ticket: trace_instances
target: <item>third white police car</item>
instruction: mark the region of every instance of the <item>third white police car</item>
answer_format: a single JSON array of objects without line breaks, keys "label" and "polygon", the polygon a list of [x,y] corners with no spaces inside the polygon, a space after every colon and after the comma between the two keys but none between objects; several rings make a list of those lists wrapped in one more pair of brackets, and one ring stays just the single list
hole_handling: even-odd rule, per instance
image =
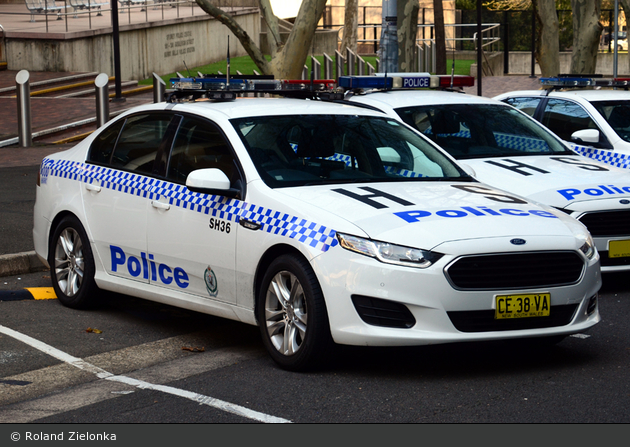
[{"label": "third white police car", "polygon": [[574,150],[584,156],[626,169],[630,169],[630,91],[626,91],[630,84],[630,78],[618,78],[612,79],[566,76],[555,78],[541,78],[541,83],[546,89],[530,91],[514,91],[494,97],[519,109],[536,119],[565,141]]},{"label": "third white police car", "polygon": [[225,99],[240,83],[189,93],[200,83],[194,80],[178,81],[183,96],[199,97],[200,101],[182,101],[178,93],[171,102],[138,107],[116,118],[71,149],[48,157],[42,161],[34,215],[34,241],[37,254],[50,265],[53,284],[60,302],[70,307],[91,305],[98,287],[260,326],[263,341],[271,356],[281,367],[299,371],[319,364],[333,344],[393,346],[504,339],[557,340],[588,329],[600,320],[596,295],[601,285],[599,256],[584,225],[563,213],[483,184],[468,176],[449,156],[396,119],[355,106],[285,98],[244,98],[214,102],[207,98]]},{"label": "third white police car", "polygon": [[[351,77],[339,81],[349,90],[346,97],[349,102],[358,103],[384,111],[390,116],[400,118],[446,150],[462,164],[470,166],[480,181],[554,207],[580,220],[590,230],[601,257],[602,271],[630,271],[630,176],[626,170],[585,158],[571,151],[560,139],[527,115],[499,101],[452,91],[393,89],[397,85],[404,86],[405,76],[392,76],[386,89],[374,89],[375,85],[384,85],[383,76]],[[449,87],[451,76],[404,75],[413,78],[427,78],[426,86],[433,77]],[[455,85],[463,81],[470,85],[471,77],[454,77]],[[360,88],[364,82],[368,85],[367,90]]]}]

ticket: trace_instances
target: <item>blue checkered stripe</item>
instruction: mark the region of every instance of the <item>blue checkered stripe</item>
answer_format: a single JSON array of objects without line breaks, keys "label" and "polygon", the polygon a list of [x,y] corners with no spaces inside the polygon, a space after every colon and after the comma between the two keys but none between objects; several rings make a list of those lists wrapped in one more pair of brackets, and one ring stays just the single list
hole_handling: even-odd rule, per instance
[{"label": "blue checkered stripe", "polygon": [[54,161],[46,158],[42,164],[42,171],[46,168],[46,178],[53,176],[90,183],[99,180],[101,187],[150,199],[168,198],[170,205],[237,223],[241,217],[260,224],[262,231],[293,239],[324,252],[337,245],[336,231],[311,221],[238,200],[215,195],[210,196],[189,191],[185,186],[126,172],[119,171],[109,168],[62,160]]},{"label": "blue checkered stripe", "polygon": [[630,169],[630,156],[627,154],[617,153],[613,151],[604,150],[587,147],[583,147],[575,145],[571,145],[572,149],[581,155],[588,158],[606,163],[616,167]]},{"label": "blue checkered stripe", "polygon": [[[423,175],[409,170],[396,168],[392,166],[384,166],[385,171],[389,174],[396,175],[409,178],[416,178],[423,177]],[[344,163],[348,168],[353,168],[352,163],[353,165],[351,156],[345,154],[335,153],[333,156],[327,157],[324,159],[334,161],[340,161]],[[292,144],[293,149],[297,152],[297,145]],[[355,169],[356,167],[356,159],[355,161]]]},{"label": "blue checkered stripe", "polygon": [[552,152],[547,142],[541,139],[525,137],[499,133],[495,133],[495,138],[499,146],[527,152]]},{"label": "blue checkered stripe", "polygon": [[274,234],[291,238],[307,245],[325,252],[332,247],[338,245],[335,231],[322,225],[294,216],[243,202],[239,202],[242,206],[239,211],[239,217],[262,224],[261,230]]},{"label": "blue checkered stripe", "polygon": [[47,183],[47,179],[53,176],[73,180],[79,180],[83,173],[84,163],[63,160],[55,162],[49,159],[43,159],[40,169],[40,174],[42,183]]},{"label": "blue checkered stripe", "polygon": [[[495,133],[494,135],[497,143],[500,147],[508,148],[526,152],[552,152],[548,144],[543,140],[539,139],[513,135],[500,133]],[[462,130],[453,134],[439,134],[438,137],[449,137],[470,139],[471,135],[469,130]],[[430,129],[424,133],[427,134],[431,134]]]}]

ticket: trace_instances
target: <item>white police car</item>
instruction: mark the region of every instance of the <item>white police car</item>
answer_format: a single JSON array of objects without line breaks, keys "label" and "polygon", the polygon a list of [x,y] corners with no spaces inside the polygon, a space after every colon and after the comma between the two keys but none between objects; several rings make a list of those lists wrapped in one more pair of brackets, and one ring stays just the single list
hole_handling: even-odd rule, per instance
[{"label": "white police car", "polygon": [[501,339],[554,340],[588,329],[600,320],[596,295],[601,285],[599,256],[585,227],[565,214],[477,182],[456,165],[450,157],[403,124],[383,114],[354,106],[284,98],[239,98],[233,101],[171,102],[138,107],[111,121],[72,149],[48,156],[41,165],[34,216],[34,241],[37,254],[50,265],[53,285],[60,301],[71,308],[91,305],[98,287],[256,325],[272,358],[285,369],[302,370],[320,363],[333,344],[395,346]]},{"label": "white police car", "polygon": [[[347,101],[370,106],[400,118],[446,150],[462,164],[470,166],[478,180],[556,208],[576,218],[586,225],[593,237],[601,258],[602,271],[630,271],[630,177],[627,171],[597,161],[589,160],[572,152],[563,142],[533,119],[513,108],[496,100],[454,92],[435,90],[372,90],[352,95],[365,79],[372,85],[379,76],[341,79],[340,83],[352,90],[347,95]],[[390,85],[403,85],[404,76],[391,78]],[[438,77],[448,85],[450,76]],[[455,78],[456,83],[467,79]],[[416,75],[406,75],[413,79]]]},{"label": "white police car", "polygon": [[[569,144],[572,149],[584,156],[626,169],[630,168],[630,91],[625,90],[630,86],[630,79],[612,79],[573,77],[562,77],[558,78],[541,78],[542,83],[548,89],[529,91],[514,91],[494,97],[519,109],[536,119]],[[610,88],[602,89],[602,87],[614,87],[619,89],[614,90]]]}]

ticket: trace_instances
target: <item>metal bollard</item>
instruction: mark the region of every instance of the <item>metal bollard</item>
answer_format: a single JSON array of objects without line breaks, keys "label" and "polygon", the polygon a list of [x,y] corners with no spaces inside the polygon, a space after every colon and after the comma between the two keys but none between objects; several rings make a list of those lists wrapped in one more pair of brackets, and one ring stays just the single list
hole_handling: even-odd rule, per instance
[{"label": "metal bollard", "polygon": [[359,55],[357,53],[356,57],[357,63],[358,75],[365,75],[366,69],[366,63],[364,59]]},{"label": "metal bollard", "polygon": [[321,79],[321,63],[313,56],[311,56],[311,64],[313,75],[313,79],[317,80]]},{"label": "metal bollard", "polygon": [[165,92],[165,83],[161,77],[154,73],[153,74],[153,103],[165,102],[164,96]]},{"label": "metal bollard", "polygon": [[29,81],[30,75],[27,70],[22,70],[17,73],[16,78],[17,105],[18,111],[18,134],[20,147],[28,147],[32,146],[32,130],[31,121],[30,98],[30,88]]},{"label": "metal bollard", "polygon": [[344,71],[345,63],[345,59],[341,53],[337,50],[335,50],[335,57],[336,75],[336,79],[338,82],[339,77],[345,75],[345,69]]},{"label": "metal bollard", "polygon": [[353,51],[348,48],[346,50],[346,58],[348,75],[351,76],[356,75],[357,72],[356,67],[356,55]]},{"label": "metal bollard", "polygon": [[333,62],[332,58],[325,53],[324,54],[324,79],[333,79]]},{"label": "metal bollard", "polygon": [[109,80],[108,74],[102,73],[96,77],[95,82],[96,108],[97,120],[96,119],[97,128],[103,126],[109,119],[109,90],[108,88]]}]

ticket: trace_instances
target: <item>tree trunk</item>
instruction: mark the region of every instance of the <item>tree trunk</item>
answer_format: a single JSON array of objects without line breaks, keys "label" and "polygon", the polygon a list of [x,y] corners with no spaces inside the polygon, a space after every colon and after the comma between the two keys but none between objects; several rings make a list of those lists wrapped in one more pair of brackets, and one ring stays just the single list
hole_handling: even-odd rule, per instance
[{"label": "tree trunk", "polygon": [[435,33],[436,55],[436,74],[446,74],[446,53],[445,32],[444,19],[443,0],[433,0],[434,8],[434,25]]},{"label": "tree trunk", "polygon": [[282,45],[282,43],[279,31],[278,20],[274,13],[269,0],[259,0],[260,4],[262,18],[267,26],[268,32],[267,40],[269,45],[271,57],[273,57],[277,51]]},{"label": "tree trunk", "polygon": [[397,0],[397,29],[398,51],[398,63],[400,72],[412,72],[417,71],[416,54],[416,43],[418,23],[419,4],[418,0]]},{"label": "tree trunk", "polygon": [[535,0],[537,20],[540,27],[540,32],[537,44],[538,49],[536,55],[541,71],[542,77],[553,77],[558,76],[560,71],[559,56],[559,25],[555,2],[554,0]]},{"label": "tree trunk", "polygon": [[[262,73],[274,75],[277,79],[300,79],[306,58],[310,51],[316,28],[325,7],[326,0],[303,0],[292,30],[284,46],[272,56],[272,61],[268,61],[256,43],[238,24],[229,14],[211,4],[211,0],[196,0],[197,4],[207,13],[218,20],[232,31]],[[274,14],[265,14],[266,19],[273,21],[269,17]],[[265,7],[261,5],[264,14]]]},{"label": "tree trunk", "polygon": [[345,2],[344,23],[343,36],[341,44],[341,54],[346,54],[346,49],[349,49],[355,53],[357,53],[357,44],[358,22],[358,0],[346,0]]},{"label": "tree trunk", "polygon": [[575,74],[591,74],[596,72],[596,64],[600,38],[603,27],[599,20],[601,12],[601,6],[602,0],[571,0],[573,15],[573,48],[570,73]]}]

